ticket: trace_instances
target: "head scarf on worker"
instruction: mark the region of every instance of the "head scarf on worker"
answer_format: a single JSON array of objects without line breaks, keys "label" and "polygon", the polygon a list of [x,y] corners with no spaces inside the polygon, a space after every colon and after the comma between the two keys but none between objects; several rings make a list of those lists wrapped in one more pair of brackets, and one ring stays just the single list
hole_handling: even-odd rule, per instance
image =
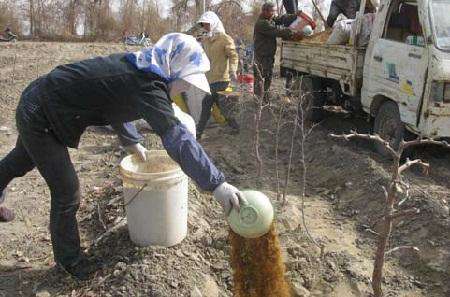
[{"label": "head scarf on worker", "polygon": [[222,22],[217,15],[217,14],[211,11],[208,11],[201,15],[201,16],[197,22],[198,23],[206,23],[210,24],[210,30],[209,35],[212,36],[219,33],[225,33],[225,30]]},{"label": "head scarf on worker", "polygon": [[128,53],[126,57],[128,61],[141,71],[154,73],[166,80],[169,86],[176,85],[178,81],[182,80],[206,92],[210,92],[209,84],[206,78],[205,73],[209,71],[210,67],[210,62],[200,44],[191,36],[179,33],[172,33],[163,36],[153,47],[144,49],[140,51],[132,53]]}]

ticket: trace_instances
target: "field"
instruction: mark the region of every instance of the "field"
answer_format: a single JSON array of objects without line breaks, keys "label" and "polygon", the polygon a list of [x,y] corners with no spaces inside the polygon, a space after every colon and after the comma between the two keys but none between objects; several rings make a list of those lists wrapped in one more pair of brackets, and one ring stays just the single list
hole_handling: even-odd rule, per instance
[{"label": "field", "polygon": [[[189,235],[181,244],[170,248],[151,247],[137,248],[129,239],[126,226],[119,228],[93,246],[93,242],[114,226],[125,216],[122,204],[122,188],[118,172],[118,164],[125,155],[115,135],[104,129],[90,128],[83,136],[80,149],[69,151],[80,178],[83,198],[78,216],[83,245],[89,253],[101,258],[105,265],[90,282],[77,282],[54,267],[48,228],[50,200],[48,188],[36,170],[16,180],[9,186],[9,195],[6,205],[15,210],[17,218],[11,223],[0,223],[0,296],[232,296],[233,283],[229,260],[228,228],[219,206],[208,193],[201,193],[191,182],[189,194]],[[252,104],[243,104],[239,119],[243,130],[237,135],[220,126],[210,127],[201,142],[218,167],[224,171],[230,182],[241,188],[260,189],[271,197],[277,211],[277,223],[289,280],[297,296],[370,296],[370,282],[379,217],[382,212],[384,198],[382,188],[390,179],[390,163],[376,154],[365,141],[345,142],[331,139],[328,134],[348,132],[352,129],[369,132],[369,124],[362,118],[333,115],[314,128],[306,140],[303,152],[306,156],[302,164],[300,146],[296,140],[287,194],[287,203],[284,207],[277,201],[277,180],[283,182],[288,161],[292,127],[288,125],[281,128],[277,161],[275,155],[273,113],[263,113],[260,147],[263,164],[261,176],[257,176],[253,143],[254,131]],[[403,205],[421,208],[420,214],[397,221],[389,247],[414,246],[420,250],[402,249],[392,252],[387,259],[384,284],[386,296],[421,297],[450,297],[450,153],[427,146],[413,153],[430,163],[430,173],[427,177],[417,170],[406,173],[404,177],[410,186],[410,197]],[[119,44],[18,42],[14,44],[0,44],[0,157],[5,156],[13,147],[17,137],[14,114],[22,90],[34,79],[60,64],[94,56],[132,49]],[[301,221],[303,171],[306,175],[304,204],[305,222],[312,237],[324,247],[323,252],[310,240]],[[159,139],[144,129],[148,148],[161,147]],[[275,88],[282,84],[278,79]]]}]

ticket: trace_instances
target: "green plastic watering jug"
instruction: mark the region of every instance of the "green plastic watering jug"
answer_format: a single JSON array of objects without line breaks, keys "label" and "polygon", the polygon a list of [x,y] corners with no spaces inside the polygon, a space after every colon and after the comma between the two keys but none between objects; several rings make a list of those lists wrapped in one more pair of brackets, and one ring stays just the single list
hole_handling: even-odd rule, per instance
[{"label": "green plastic watering jug", "polygon": [[231,211],[228,217],[228,221],[231,228],[234,232],[246,238],[257,238],[267,233],[270,229],[274,216],[274,211],[271,203],[268,197],[261,192],[251,190],[241,191],[242,195],[240,198],[240,210],[239,212],[234,209]]}]

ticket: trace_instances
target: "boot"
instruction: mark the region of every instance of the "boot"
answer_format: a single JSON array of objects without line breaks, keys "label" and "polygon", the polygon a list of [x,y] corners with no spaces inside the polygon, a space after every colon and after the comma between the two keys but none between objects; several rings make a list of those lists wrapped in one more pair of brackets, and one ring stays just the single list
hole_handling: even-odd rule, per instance
[{"label": "boot", "polygon": [[96,259],[90,259],[84,254],[82,254],[79,259],[79,260],[72,264],[68,265],[63,265],[58,262],[58,267],[62,270],[70,274],[71,276],[80,281],[84,281],[90,279],[93,274],[98,270],[102,268],[102,265],[100,261]]},{"label": "boot", "polygon": [[[13,220],[14,220],[15,216],[13,211],[3,206],[0,206],[0,222],[9,222]],[[0,204],[3,203],[6,198],[6,189],[5,189],[0,192]]]},{"label": "boot", "polygon": [[240,127],[236,120],[234,118],[231,118],[227,119],[228,126],[232,129],[232,134],[239,134],[240,131]]}]

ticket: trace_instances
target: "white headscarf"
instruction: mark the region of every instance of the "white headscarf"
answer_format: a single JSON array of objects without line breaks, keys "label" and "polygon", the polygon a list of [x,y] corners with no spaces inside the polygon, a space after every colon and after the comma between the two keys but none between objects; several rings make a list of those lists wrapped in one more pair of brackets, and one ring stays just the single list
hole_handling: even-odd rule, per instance
[{"label": "white headscarf", "polygon": [[211,28],[210,35],[212,36],[218,33],[225,33],[225,30],[222,22],[217,15],[217,14],[211,11],[208,11],[201,15],[201,16],[197,22],[198,23],[209,23]]},{"label": "white headscarf", "polygon": [[151,72],[158,75],[169,83],[181,79],[209,93],[209,85],[205,75],[210,69],[210,62],[200,44],[196,41],[194,37],[185,34],[177,33],[172,33],[163,36],[153,47],[144,49],[138,52],[130,53],[126,55],[127,60],[140,70],[146,72]]}]

